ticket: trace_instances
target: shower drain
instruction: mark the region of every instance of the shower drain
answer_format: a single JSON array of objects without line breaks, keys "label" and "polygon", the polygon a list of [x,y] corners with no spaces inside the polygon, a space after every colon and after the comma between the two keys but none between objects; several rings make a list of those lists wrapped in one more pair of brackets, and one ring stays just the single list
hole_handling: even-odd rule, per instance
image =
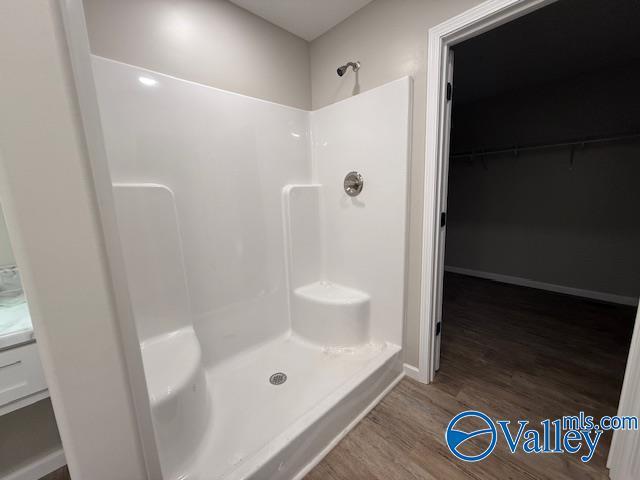
[{"label": "shower drain", "polygon": [[286,382],[287,378],[286,374],[282,372],[279,372],[272,374],[269,379],[269,382],[274,385],[280,385]]}]

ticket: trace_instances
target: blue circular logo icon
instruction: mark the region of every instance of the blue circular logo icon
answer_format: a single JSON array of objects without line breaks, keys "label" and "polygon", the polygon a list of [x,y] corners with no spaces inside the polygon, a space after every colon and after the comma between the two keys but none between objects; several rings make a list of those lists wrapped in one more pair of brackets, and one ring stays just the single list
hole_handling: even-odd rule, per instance
[{"label": "blue circular logo icon", "polygon": [[[466,411],[456,415],[449,423],[445,435],[446,442],[450,451],[457,457],[462,460],[468,462],[474,462],[482,460],[492,453],[497,443],[497,433],[495,425],[491,419],[482,412],[474,411]],[[490,440],[489,445],[480,453],[473,455],[465,455],[458,450],[466,441],[482,435],[490,435]],[[484,424],[486,424],[486,428],[482,427],[471,432],[467,432],[456,428],[456,426],[461,420],[466,418],[473,418],[478,419]]]}]

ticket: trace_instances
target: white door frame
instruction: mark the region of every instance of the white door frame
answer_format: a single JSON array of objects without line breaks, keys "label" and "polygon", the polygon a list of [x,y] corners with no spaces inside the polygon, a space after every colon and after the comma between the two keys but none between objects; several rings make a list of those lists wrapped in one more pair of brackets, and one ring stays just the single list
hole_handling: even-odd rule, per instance
[{"label": "white door frame", "polygon": [[420,327],[419,362],[417,379],[425,383],[432,383],[435,373],[436,336],[435,331],[440,314],[439,303],[439,292],[444,270],[443,261],[444,243],[440,234],[440,215],[446,203],[444,196],[448,179],[448,145],[449,133],[446,128],[446,101],[447,67],[452,46],[513,20],[551,3],[556,0],[489,0],[430,29],[428,35],[427,83],[425,163],[424,184],[424,205],[422,259],[422,276]]}]

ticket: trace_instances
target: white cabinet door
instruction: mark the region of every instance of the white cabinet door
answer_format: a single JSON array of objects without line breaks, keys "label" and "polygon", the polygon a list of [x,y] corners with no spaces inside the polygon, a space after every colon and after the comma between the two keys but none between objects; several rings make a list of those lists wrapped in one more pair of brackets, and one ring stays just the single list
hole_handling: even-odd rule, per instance
[{"label": "white cabinet door", "polygon": [[6,413],[26,404],[19,401],[33,396],[35,400],[45,397],[47,388],[41,365],[36,342],[25,345],[0,351],[0,414]]}]

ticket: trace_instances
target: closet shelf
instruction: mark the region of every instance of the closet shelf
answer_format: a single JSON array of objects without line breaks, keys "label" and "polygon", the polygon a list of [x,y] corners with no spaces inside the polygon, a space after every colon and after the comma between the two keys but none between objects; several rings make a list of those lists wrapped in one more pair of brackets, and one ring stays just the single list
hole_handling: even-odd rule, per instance
[{"label": "closet shelf", "polygon": [[497,149],[476,150],[469,152],[461,152],[450,155],[450,159],[464,158],[485,157],[491,155],[498,155],[510,153],[517,156],[519,152],[546,149],[571,147],[572,151],[576,147],[583,147],[587,145],[595,144],[619,142],[640,139],[640,133],[627,134],[611,136],[593,137],[588,139],[554,143],[542,144],[537,144]]}]

